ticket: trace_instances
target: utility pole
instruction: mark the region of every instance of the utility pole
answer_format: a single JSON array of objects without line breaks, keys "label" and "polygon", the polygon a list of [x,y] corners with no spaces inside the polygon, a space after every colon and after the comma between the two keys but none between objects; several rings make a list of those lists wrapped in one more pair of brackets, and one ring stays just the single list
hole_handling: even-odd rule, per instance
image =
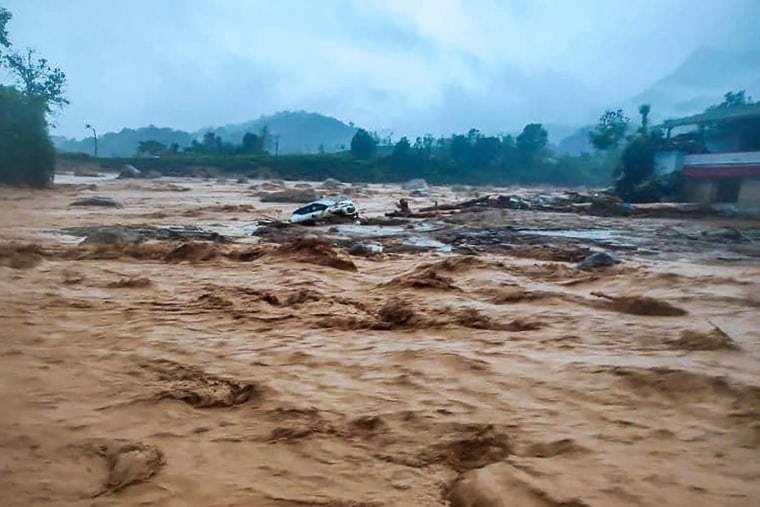
[{"label": "utility pole", "polygon": [[273,137],[275,137],[275,156],[278,157],[279,153],[279,144],[280,136],[279,134]]},{"label": "utility pole", "polygon": [[90,129],[92,130],[94,139],[94,158],[97,158],[98,154],[98,146],[97,142],[98,142],[96,129],[90,124],[86,124],[84,128]]}]

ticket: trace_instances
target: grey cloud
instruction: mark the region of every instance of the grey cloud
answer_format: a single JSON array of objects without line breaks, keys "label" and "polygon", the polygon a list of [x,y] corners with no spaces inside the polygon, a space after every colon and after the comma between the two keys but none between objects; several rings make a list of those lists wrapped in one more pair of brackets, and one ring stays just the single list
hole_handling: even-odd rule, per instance
[{"label": "grey cloud", "polygon": [[[385,0],[281,0],[277,2],[223,1],[69,0],[7,0],[3,3],[15,14],[9,33],[18,46],[33,46],[67,72],[72,105],[59,116],[57,134],[83,137],[83,122],[93,122],[103,131],[152,124],[187,129],[243,121],[284,109],[309,109],[379,130],[384,128],[411,135],[427,132],[443,134],[474,127],[493,132],[517,130],[528,121],[582,125],[603,110],[650,90],[648,96],[657,96],[657,81],[680,65],[693,52],[704,45],[733,50],[760,49],[754,21],[760,17],[760,2],[749,0],[711,2],[643,0],[639,1],[481,0]],[[759,84],[738,79],[733,84],[751,88]]]}]

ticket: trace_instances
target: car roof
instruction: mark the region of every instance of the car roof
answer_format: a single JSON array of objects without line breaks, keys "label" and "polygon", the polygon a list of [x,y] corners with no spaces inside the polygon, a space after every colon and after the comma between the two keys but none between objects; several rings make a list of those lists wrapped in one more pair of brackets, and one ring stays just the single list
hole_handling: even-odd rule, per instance
[{"label": "car roof", "polygon": [[312,206],[316,204],[328,207],[335,205],[334,201],[327,199],[320,199],[303,205],[294,211],[293,214],[300,214],[305,213],[305,210]]}]

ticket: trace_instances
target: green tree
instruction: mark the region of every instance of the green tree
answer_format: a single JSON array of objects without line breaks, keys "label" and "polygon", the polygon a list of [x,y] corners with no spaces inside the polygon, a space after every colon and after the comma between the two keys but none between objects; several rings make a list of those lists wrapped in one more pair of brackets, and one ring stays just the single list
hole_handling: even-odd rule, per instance
[{"label": "green tree", "polygon": [[[38,58],[34,50],[28,49],[25,54],[17,53],[0,54],[0,68],[6,67],[15,79],[19,87],[0,87],[0,181],[16,185],[24,184],[39,187],[47,186],[52,182],[55,168],[55,151],[48,135],[46,114],[51,111],[52,106],[61,107],[69,103],[64,95],[65,75],[60,69],[50,67],[44,58]],[[8,22],[11,18],[11,13],[0,6],[0,48],[10,49],[11,45],[6,28]]]},{"label": "green tree", "polygon": [[642,104],[639,108],[639,113],[641,116],[641,131],[645,133],[648,128],[648,117],[652,107],[648,104]]},{"label": "green tree", "polygon": [[208,130],[203,136],[201,144],[202,150],[207,153],[212,153],[219,152],[221,148],[222,144],[222,139],[213,132]]},{"label": "green tree", "polygon": [[356,157],[364,160],[369,159],[376,150],[376,142],[372,135],[368,133],[365,129],[358,129],[351,141],[351,153]]},{"label": "green tree", "polygon": [[24,95],[42,100],[46,105],[46,111],[51,112],[53,107],[62,108],[70,103],[64,94],[66,82],[66,76],[60,68],[50,66],[45,58],[38,57],[34,49],[29,48],[24,53],[14,52],[4,56],[5,64],[15,77]]},{"label": "green tree", "polygon": [[393,151],[393,156],[397,158],[404,158],[408,156],[411,150],[411,146],[409,141],[407,137],[402,137],[395,145]]},{"label": "green tree", "polygon": [[55,163],[55,150],[47,134],[46,106],[43,101],[25,95],[15,88],[0,86],[0,182],[13,185],[28,185],[36,187],[44,187],[52,183]]},{"label": "green tree", "polygon": [[542,124],[536,123],[532,123],[525,126],[522,132],[516,137],[516,149],[522,160],[522,162],[528,166],[534,166],[548,155],[548,134],[547,130],[543,128]]},{"label": "green tree", "polygon": [[471,145],[467,137],[463,135],[452,135],[450,144],[451,156],[455,163],[462,164],[466,164],[470,158],[471,150]]},{"label": "green tree", "polygon": [[752,104],[752,98],[746,96],[745,90],[740,90],[736,92],[729,91],[724,96],[724,101],[719,104],[711,106],[706,111],[725,109]]},{"label": "green tree", "polygon": [[631,119],[624,115],[622,108],[615,111],[608,110],[601,116],[598,123],[589,135],[591,143],[599,150],[615,149],[625,137]]},{"label": "green tree", "polygon": [[[0,47],[8,48],[11,46],[6,27],[12,16],[10,12],[6,9],[0,6]],[[0,51],[0,55],[2,54]]]},{"label": "green tree", "polygon": [[138,145],[137,153],[143,155],[154,156],[160,156],[164,154],[168,151],[166,145],[157,141],[153,140],[149,140],[145,141],[140,141]]},{"label": "green tree", "polygon": [[259,154],[264,152],[264,139],[253,133],[247,132],[242,139],[242,152],[248,154]]}]

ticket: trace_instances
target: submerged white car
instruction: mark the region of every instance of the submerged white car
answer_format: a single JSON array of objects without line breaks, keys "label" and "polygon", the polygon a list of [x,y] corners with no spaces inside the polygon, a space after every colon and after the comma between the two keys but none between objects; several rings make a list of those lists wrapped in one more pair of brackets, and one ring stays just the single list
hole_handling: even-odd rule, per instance
[{"label": "submerged white car", "polygon": [[357,208],[355,203],[350,200],[343,200],[336,202],[329,199],[321,199],[312,202],[294,211],[290,219],[290,223],[302,223],[311,222],[335,216],[355,217],[357,214]]}]

